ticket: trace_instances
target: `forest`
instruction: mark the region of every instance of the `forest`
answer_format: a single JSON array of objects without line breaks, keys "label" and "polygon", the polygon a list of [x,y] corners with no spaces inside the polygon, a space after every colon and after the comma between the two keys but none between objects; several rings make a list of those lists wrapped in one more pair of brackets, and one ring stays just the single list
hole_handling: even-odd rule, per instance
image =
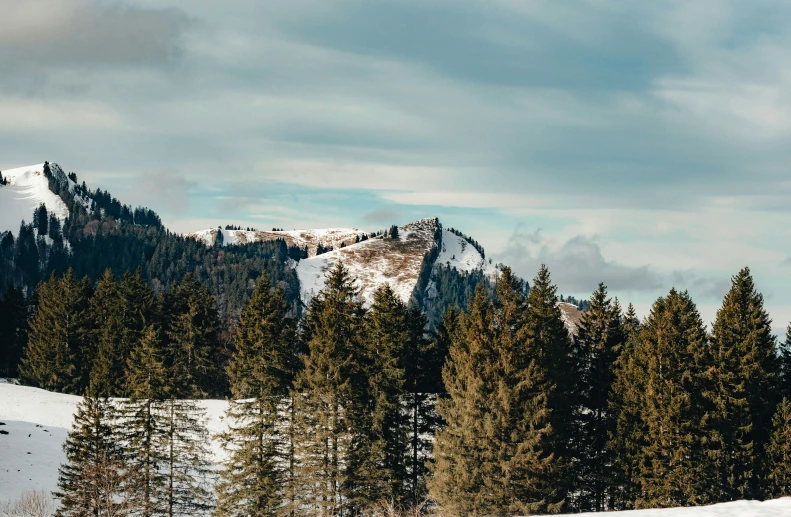
[{"label": "forest", "polygon": [[[791,494],[791,406],[789,395],[791,330],[784,343],[777,343],[749,269],[737,272],[709,333],[688,293],[674,289],[655,301],[649,315],[639,322],[632,306],[621,307],[602,284],[591,294],[577,336],[570,336],[560,317],[557,290],[543,266],[529,288],[506,267],[491,294],[480,284],[466,307],[451,306],[432,331],[422,310],[403,304],[386,285],[377,292],[371,308],[361,306],[353,279],[340,264],[330,274],[325,288],[300,316],[293,313],[283,288],[261,275],[231,335],[223,335],[216,302],[192,275],[158,295],[139,272],[116,279],[109,269],[96,284],[69,271],[43,281],[36,290],[36,305],[27,319],[18,289],[8,290],[1,310],[20,315],[14,328],[2,330],[24,344],[15,354],[20,377],[27,384],[83,396],[65,447],[67,458],[59,476],[60,515],[83,515],[94,510],[103,515],[373,515],[387,507],[410,514],[438,512],[444,515],[511,515],[699,505],[741,499],[763,499]],[[195,399],[226,396],[228,429],[218,437],[228,457],[218,468],[207,460],[208,431]]]}]

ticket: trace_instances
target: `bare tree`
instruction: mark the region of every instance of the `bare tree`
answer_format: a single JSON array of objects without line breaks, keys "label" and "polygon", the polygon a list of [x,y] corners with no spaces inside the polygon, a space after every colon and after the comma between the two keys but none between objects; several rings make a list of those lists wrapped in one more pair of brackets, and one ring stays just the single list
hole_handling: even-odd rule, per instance
[{"label": "bare tree", "polygon": [[54,513],[56,507],[52,496],[43,490],[34,489],[25,491],[14,501],[0,504],[0,517],[51,517]]}]

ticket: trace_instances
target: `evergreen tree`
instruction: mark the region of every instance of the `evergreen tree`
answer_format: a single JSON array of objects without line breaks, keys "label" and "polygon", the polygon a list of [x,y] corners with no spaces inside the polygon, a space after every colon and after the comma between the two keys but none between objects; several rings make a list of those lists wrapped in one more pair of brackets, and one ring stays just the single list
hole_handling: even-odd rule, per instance
[{"label": "evergreen tree", "polygon": [[22,364],[22,377],[24,381],[48,390],[72,393],[79,393],[86,386],[94,353],[91,347],[90,326],[87,310],[90,293],[90,286],[87,280],[78,281],[71,269],[59,280],[53,274],[48,281],[41,283],[37,291],[38,304],[30,324],[29,338]]},{"label": "evergreen tree", "polygon": [[367,405],[363,413],[354,415],[355,427],[363,431],[365,446],[361,451],[359,473],[361,487],[356,495],[360,506],[386,501],[402,506],[406,501],[407,460],[409,424],[408,416],[402,409],[406,393],[405,353],[409,341],[408,310],[386,283],[374,293],[373,303],[367,315],[364,334],[368,368]]},{"label": "evergreen tree", "polygon": [[434,477],[429,481],[431,495],[445,511],[455,515],[500,515],[558,511],[562,504],[562,493],[558,495],[554,473],[549,405],[552,387],[540,360],[542,352],[538,347],[540,343],[528,333],[530,313],[518,281],[506,267],[497,285],[497,302],[491,302],[480,287],[477,291],[467,313],[460,318],[460,328],[451,347],[449,359],[443,374],[449,399],[440,401],[438,409],[447,425],[437,433],[434,451],[436,462],[433,466]]},{"label": "evergreen tree", "polygon": [[588,311],[583,313],[575,343],[579,354],[578,359],[580,376],[577,391],[580,401],[573,469],[577,494],[574,505],[577,511],[601,511],[612,508],[610,487],[614,484],[611,469],[613,460],[607,445],[608,438],[615,432],[615,417],[608,406],[615,374],[615,364],[624,341],[621,323],[620,307],[607,297],[607,287],[601,282],[597,290],[592,294]]},{"label": "evergreen tree", "polygon": [[49,232],[49,219],[48,212],[46,208],[45,204],[41,203],[37,210],[35,219],[37,220],[37,224],[35,225],[38,231],[38,236],[47,236]]},{"label": "evergreen tree", "polygon": [[303,340],[308,348],[303,367],[296,379],[295,394],[296,414],[295,453],[298,460],[294,493],[297,498],[294,512],[307,515],[335,515],[350,512],[356,502],[361,480],[356,469],[359,465],[360,431],[352,427],[352,414],[361,409],[359,405],[367,386],[364,369],[362,335],[364,313],[358,295],[346,268],[339,262],[329,273],[325,287],[311,302],[303,324]]},{"label": "evergreen tree", "polygon": [[148,326],[144,331],[142,339],[129,358],[126,373],[129,399],[123,402],[121,408],[121,428],[124,434],[123,438],[127,449],[127,462],[131,473],[130,488],[126,496],[134,515],[149,517],[162,514],[166,509],[167,480],[160,468],[167,463],[167,422],[163,414],[164,400],[167,396],[168,380],[161,343],[160,332],[155,326]]},{"label": "evergreen tree", "polygon": [[791,324],[789,324],[786,330],[786,335],[784,341],[779,348],[779,365],[778,384],[781,397],[782,396],[791,399]]},{"label": "evergreen tree", "polygon": [[262,276],[242,314],[236,333],[236,348],[227,369],[231,384],[231,398],[226,416],[230,423],[228,431],[220,436],[228,457],[223,469],[221,482],[217,485],[218,501],[218,514],[222,516],[271,516],[296,511],[293,488],[294,456],[292,446],[293,402],[284,409],[283,401],[288,399],[297,366],[297,345],[295,321],[287,317],[289,310],[282,290],[273,290],[266,276]]},{"label": "evergreen tree", "polygon": [[711,389],[708,377],[712,367],[712,357],[703,323],[689,295],[672,289],[668,295],[657,300],[642,327],[635,348],[628,354],[628,361],[619,365],[616,398],[622,409],[618,419],[617,444],[623,447],[620,453],[626,455],[628,482],[636,487],[625,491],[636,499],[626,504],[641,508],[666,507],[706,504],[714,501],[717,473],[711,458],[713,429],[709,420],[712,406],[706,395]]},{"label": "evergreen tree", "polygon": [[546,266],[542,265],[527,296],[527,312],[525,318],[525,329],[528,346],[536,352],[548,382],[554,388],[548,392],[549,422],[552,430],[555,484],[560,494],[558,499],[563,499],[572,489],[571,472],[569,468],[571,454],[570,445],[574,441],[576,416],[580,402],[576,393],[576,384],[579,374],[576,368],[577,364],[569,333],[563,322],[560,310],[557,306],[557,288],[552,284],[549,271]]},{"label": "evergreen tree", "polygon": [[[145,333],[152,325],[160,329],[161,309],[160,301],[149,284],[143,279],[142,272],[139,268],[134,274],[128,272],[124,274],[118,286],[123,305],[123,324],[124,332],[119,336],[116,344],[118,356],[125,365],[124,383],[128,383],[130,374],[126,371],[130,364],[129,360],[134,350],[138,348]],[[129,397],[131,387],[127,386],[124,390],[125,394]]]},{"label": "evergreen tree", "polygon": [[2,317],[0,321],[0,375],[11,378],[16,378],[19,374],[19,367],[27,337],[27,302],[21,288],[16,288],[10,283],[0,303],[0,313]]},{"label": "evergreen tree", "polygon": [[124,372],[127,359],[123,354],[124,350],[118,345],[126,341],[126,329],[124,323],[125,306],[119,287],[113,276],[112,271],[108,269],[97,285],[93,296],[90,302],[90,312],[94,334],[96,357],[91,373],[93,382],[102,387],[101,391],[104,396],[122,396],[125,391]]},{"label": "evergreen tree", "polygon": [[78,405],[72,428],[63,447],[66,457],[66,463],[59,468],[58,488],[54,495],[60,499],[60,506],[55,515],[63,517],[107,516],[123,517],[129,514],[126,498],[126,483],[128,475],[119,443],[113,429],[114,409],[110,400],[87,394]]},{"label": "evergreen tree", "polygon": [[200,285],[192,274],[188,274],[185,278],[165,299],[167,329],[166,334],[169,340],[168,350],[169,354],[168,362],[172,371],[171,379],[179,379],[179,391],[172,395],[178,398],[188,398],[201,397],[211,394],[218,394],[220,384],[217,380],[222,377],[222,371],[215,362],[218,345],[219,319],[214,299],[208,291]]},{"label": "evergreen tree", "polygon": [[732,278],[732,286],[725,298],[713,326],[712,339],[716,369],[713,376],[716,384],[714,395],[719,443],[716,466],[721,475],[721,500],[764,498],[765,474],[762,467],[764,448],[769,441],[772,419],[777,401],[776,381],[779,369],[769,315],[764,308],[762,295],[756,291],[749,269],[745,268]]},{"label": "evergreen tree", "polygon": [[791,403],[787,398],[783,398],[777,409],[773,419],[773,428],[771,438],[766,450],[766,461],[768,485],[767,495],[772,498],[791,496]]}]

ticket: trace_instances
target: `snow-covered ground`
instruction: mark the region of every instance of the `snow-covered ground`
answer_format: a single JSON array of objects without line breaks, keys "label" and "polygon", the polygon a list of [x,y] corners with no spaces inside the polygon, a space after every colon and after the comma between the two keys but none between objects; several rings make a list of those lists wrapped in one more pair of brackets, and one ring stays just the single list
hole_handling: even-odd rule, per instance
[{"label": "snow-covered ground", "polygon": [[21,221],[31,222],[34,210],[42,203],[46,204],[48,211],[55,214],[62,221],[68,217],[69,213],[68,208],[61,198],[52,192],[49,188],[48,180],[43,172],[44,163],[35,165],[5,170],[1,170],[3,176],[9,183],[5,185],[0,185],[0,233],[5,231],[18,232]]},{"label": "snow-covered ground", "polygon": [[490,263],[480,254],[476,248],[465,239],[446,229],[443,229],[442,238],[442,248],[436,260],[436,264],[455,268],[461,272],[467,273],[479,270],[483,271],[485,275],[491,278],[496,278],[499,272],[494,265]]},{"label": "snow-covered ground", "polygon": [[[72,423],[73,416],[81,397],[51,392],[39,389],[0,382],[0,452],[0,503],[15,499],[25,490],[40,489],[50,492],[56,489],[59,465],[66,459],[62,447]],[[206,413],[208,430],[214,435],[226,429],[223,421],[227,403],[220,400],[205,400],[200,402]],[[215,461],[219,462],[223,456],[218,442],[212,440],[211,449]]]},{"label": "snow-covered ground", "polygon": [[[61,447],[71,426],[73,416],[80,397],[50,392],[39,389],[0,382],[0,429],[0,503],[16,499],[24,490],[39,489],[51,492],[57,487],[58,466],[66,459]],[[631,517],[766,517],[791,515],[791,497],[765,502],[741,501],[697,508],[684,508],[619,512],[618,516]],[[200,402],[206,411],[208,429],[213,435],[225,429],[223,418],[227,403],[219,400],[209,400]],[[215,461],[220,461],[222,457],[217,441],[213,441],[211,447]]]}]

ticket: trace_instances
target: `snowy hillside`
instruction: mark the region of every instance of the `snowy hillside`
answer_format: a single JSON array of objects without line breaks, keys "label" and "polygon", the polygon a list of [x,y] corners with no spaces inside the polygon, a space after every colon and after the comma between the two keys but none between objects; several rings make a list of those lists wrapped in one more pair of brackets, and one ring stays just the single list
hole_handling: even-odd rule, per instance
[{"label": "snowy hillside", "polygon": [[[49,392],[40,389],[7,384],[0,381],[0,486],[0,502],[16,499],[23,491],[36,488],[50,492],[57,487],[58,466],[66,459],[61,447],[72,424],[72,417],[80,397]],[[614,513],[619,516],[632,517],[771,517],[791,514],[791,497],[764,502],[741,501],[697,508],[681,508],[661,510],[645,510]],[[207,423],[210,433],[215,434],[224,430],[223,415],[227,405],[225,401],[207,400],[200,403],[206,409]],[[213,441],[212,448],[215,461],[221,461],[221,455],[217,443]]]},{"label": "snowy hillside", "polygon": [[435,246],[435,237],[438,221],[432,218],[420,220],[400,227],[398,239],[371,239],[300,261],[297,267],[302,300],[306,305],[324,286],[326,273],[340,260],[349,271],[352,278],[356,279],[364,303],[367,307],[373,301],[373,293],[386,282],[404,302],[408,302],[416,285],[425,255]]},{"label": "snowy hillside", "polygon": [[[46,204],[48,211],[55,214],[62,221],[68,217],[69,213],[68,208],[61,198],[49,189],[49,182],[43,171],[44,163],[35,165],[5,170],[1,170],[3,178],[7,180],[7,185],[0,185],[0,232],[9,231],[16,233],[19,229],[21,221],[31,222],[33,211],[42,203]],[[54,164],[49,165],[54,173],[62,174],[60,168]]]},{"label": "snowy hillside", "polygon": [[223,245],[244,244],[282,239],[290,246],[307,247],[309,257],[315,257],[319,244],[327,248],[340,248],[342,244],[349,245],[354,243],[358,236],[362,236],[364,232],[355,228],[338,228],[303,230],[265,231],[229,230],[214,228],[188,234],[187,236],[200,240],[210,246],[214,245],[221,234]]}]

